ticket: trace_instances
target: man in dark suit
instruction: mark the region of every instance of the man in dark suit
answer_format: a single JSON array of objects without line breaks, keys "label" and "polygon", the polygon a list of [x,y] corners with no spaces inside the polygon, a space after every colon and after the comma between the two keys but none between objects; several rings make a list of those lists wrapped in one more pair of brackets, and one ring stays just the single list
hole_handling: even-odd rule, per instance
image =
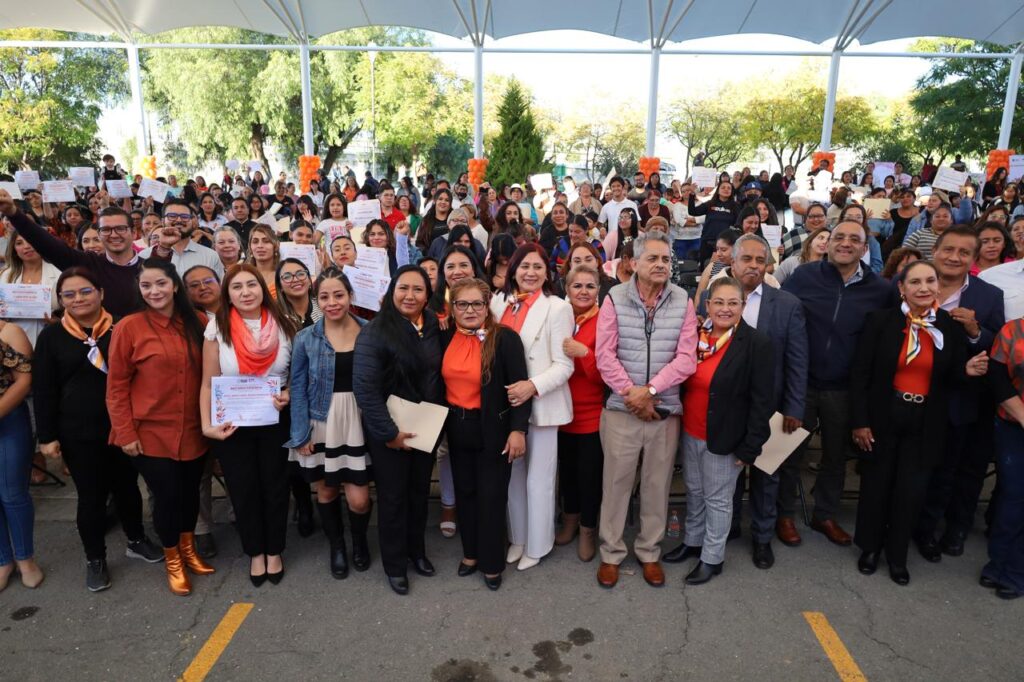
[{"label": "man in dark suit", "polygon": [[[772,411],[781,412],[784,418],[784,429],[788,434],[801,426],[805,409],[808,363],[808,342],[802,305],[796,297],[765,284],[764,280],[771,246],[762,238],[752,234],[740,237],[734,246],[731,273],[742,285],[747,298],[742,318],[750,325],[770,338],[774,351],[774,386]],[[754,466],[750,470],[751,529],[753,546],[753,562],[758,568],[767,569],[773,565],[774,557],[770,542],[775,532],[779,483],[778,471],[770,476]],[[741,473],[734,496],[733,523],[738,532],[742,513],[742,497],[746,477]]]},{"label": "man in dark suit", "polygon": [[[932,472],[926,501],[915,532],[915,541],[922,556],[932,562],[940,562],[942,554],[958,556],[963,553],[964,540],[971,528],[983,482],[994,447],[993,438],[994,404],[979,386],[973,384],[952,393],[949,408],[949,430],[943,460]],[[939,237],[933,249],[933,261],[939,277],[939,303],[963,327],[970,342],[970,355],[992,348],[993,341],[1004,323],[1003,291],[969,274],[980,245],[976,232],[968,226],[948,227]],[[937,529],[944,518],[946,523],[941,540],[936,539]]]}]

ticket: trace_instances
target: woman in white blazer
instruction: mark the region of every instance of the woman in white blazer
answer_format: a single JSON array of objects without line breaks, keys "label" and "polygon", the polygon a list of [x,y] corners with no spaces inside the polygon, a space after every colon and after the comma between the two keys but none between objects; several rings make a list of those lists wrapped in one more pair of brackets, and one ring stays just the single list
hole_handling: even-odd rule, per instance
[{"label": "woman in white blazer", "polygon": [[508,498],[508,507],[510,546],[507,558],[508,563],[518,562],[518,570],[525,570],[534,566],[554,547],[555,490],[558,427],[573,419],[572,399],[567,383],[573,371],[573,361],[563,352],[563,341],[573,335],[574,318],[570,304],[552,294],[548,268],[548,256],[543,248],[532,242],[517,248],[508,264],[508,276],[504,290],[492,299],[491,308],[496,320],[520,333],[526,354],[529,379],[507,386],[510,403],[514,405],[533,399],[525,456],[513,462]]}]

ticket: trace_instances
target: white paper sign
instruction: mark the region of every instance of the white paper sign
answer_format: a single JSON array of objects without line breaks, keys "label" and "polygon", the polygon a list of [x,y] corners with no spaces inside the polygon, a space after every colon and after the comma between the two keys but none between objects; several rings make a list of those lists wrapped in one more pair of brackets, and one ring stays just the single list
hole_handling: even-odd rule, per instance
[{"label": "white paper sign", "polygon": [[161,182],[148,178],[143,178],[140,183],[138,193],[139,197],[150,197],[155,201],[160,203],[164,202],[168,194],[172,188],[166,183]]},{"label": "white paper sign", "polygon": [[365,246],[360,244],[357,248],[357,255],[355,266],[362,270],[377,275],[390,278],[390,273],[387,250],[383,248]]},{"label": "white paper sign", "polygon": [[35,319],[43,319],[50,316],[52,309],[52,290],[49,286],[37,284],[1,284],[0,289],[0,318]]},{"label": "white paper sign", "polygon": [[1024,154],[1018,154],[1009,156],[1009,164],[1007,180],[1013,181],[1020,180],[1024,174]]},{"label": "white paper sign", "polygon": [[553,182],[552,175],[551,173],[542,173],[540,174],[531,175],[529,178],[530,185],[533,187],[534,191],[539,191],[543,189],[553,189],[555,186]]},{"label": "white paper sign", "polygon": [[273,396],[280,394],[280,379],[276,376],[257,377],[251,376],[221,376],[211,378],[211,420],[214,426],[230,422],[233,426],[258,426],[279,423],[280,414],[273,404]]},{"label": "white paper sign", "polygon": [[248,167],[250,172],[254,172],[259,171],[262,173],[263,169],[261,162],[257,160],[252,160],[248,162]]},{"label": "white paper sign", "polygon": [[379,311],[382,298],[386,293],[390,284],[391,278],[382,276],[369,271],[362,270],[354,266],[345,266],[344,271],[353,288],[353,304],[364,309],[375,311]]},{"label": "white paper sign", "polygon": [[118,199],[133,198],[131,188],[126,180],[106,180],[105,183],[106,189],[111,198]]},{"label": "white paper sign", "polygon": [[915,189],[915,196],[919,198],[926,198],[932,194],[933,188],[930,186],[920,186]]},{"label": "white paper sign", "polygon": [[69,181],[47,181],[43,183],[42,196],[43,201],[49,203],[63,202],[72,203],[76,201],[75,190],[75,186],[73,182]]},{"label": "white paper sign", "polygon": [[70,167],[68,177],[77,187],[92,187],[96,186],[95,173],[93,168],[89,167]]},{"label": "white paper sign", "polygon": [[24,199],[21,190],[16,182],[0,182],[0,189],[6,190],[14,200]]},{"label": "white paper sign", "polygon": [[233,172],[237,171],[240,167],[240,161],[236,159],[230,159],[226,161],[225,166],[229,171]]},{"label": "white paper sign", "polygon": [[[956,171],[947,167],[943,166],[938,168],[934,179],[932,183],[932,187],[948,191],[956,192],[960,192],[962,187],[966,184],[968,177],[968,173]],[[1024,160],[1024,154],[1021,159]]]},{"label": "white paper sign", "polygon": [[827,188],[819,190],[818,189],[806,191],[807,200],[812,203],[819,203],[824,205],[827,207],[831,202],[831,196],[830,192]]},{"label": "white paper sign", "polygon": [[348,203],[348,216],[354,226],[359,227],[365,227],[371,220],[381,219],[381,209],[379,200],[361,200]]},{"label": "white paper sign", "polygon": [[315,279],[319,274],[319,260],[316,253],[315,246],[310,244],[297,244],[290,242],[282,242],[279,246],[280,258],[283,260],[287,258],[293,258],[298,260],[304,264]]},{"label": "white paper sign", "polygon": [[755,461],[753,465],[770,475],[774,473],[807,437],[809,433],[806,429],[798,428],[789,434],[785,433],[783,426],[784,416],[777,412],[771,418],[769,424],[771,432],[770,439],[761,447],[761,453]]},{"label": "white paper sign", "polygon": [[894,176],[894,168],[895,162],[883,162],[879,161],[874,163],[873,184],[876,187],[883,187],[885,178],[889,176]]},{"label": "white paper sign", "polygon": [[710,188],[715,187],[717,183],[718,173],[716,169],[703,167],[693,167],[692,172],[691,179],[696,186],[700,188]]},{"label": "white paper sign", "polygon": [[15,171],[15,180],[18,186],[23,190],[38,190],[41,180],[38,171],[31,170]]},{"label": "white paper sign", "polygon": [[890,210],[892,202],[888,199],[874,198],[868,198],[863,200],[863,205],[868,214],[868,219],[883,219],[883,213]]},{"label": "white paper sign", "polygon": [[761,229],[763,236],[773,250],[777,250],[781,246],[782,234],[782,225],[761,224]]}]

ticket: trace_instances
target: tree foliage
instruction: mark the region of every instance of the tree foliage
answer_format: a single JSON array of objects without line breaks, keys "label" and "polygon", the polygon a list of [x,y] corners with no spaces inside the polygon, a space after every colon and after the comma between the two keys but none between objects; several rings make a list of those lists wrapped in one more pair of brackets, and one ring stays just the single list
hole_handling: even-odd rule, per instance
[{"label": "tree foliage", "polygon": [[[0,163],[6,171],[29,167],[63,178],[69,166],[99,164],[98,123],[103,105],[115,102],[127,93],[126,56],[122,50],[6,48],[0,50],[0,140]],[[79,40],[93,37],[50,30],[16,29],[0,32],[0,40]]]},{"label": "tree foliage", "polygon": [[[930,69],[917,83],[918,88],[909,101],[920,122],[920,136],[931,146],[947,155],[956,153],[981,157],[997,145],[1010,68],[1009,60],[971,59],[954,56],[962,52],[1008,52],[1012,49],[997,44],[956,39],[928,39],[915,41],[910,51],[950,53],[950,58],[933,61]],[[1010,146],[1019,149],[1024,132],[1024,110],[1020,107],[1024,99],[1024,89],[1019,89],[1013,122],[1014,135]]]},{"label": "tree foliage", "polygon": [[684,175],[689,173],[691,158],[701,151],[705,153],[705,166],[723,169],[753,151],[749,137],[743,135],[744,123],[742,111],[726,104],[727,100],[719,93],[707,98],[698,100],[682,96],[670,105],[664,131],[676,138],[686,150]]},{"label": "tree foliage", "polygon": [[646,143],[646,132],[643,112],[633,107],[624,107],[616,110],[615,115],[608,127],[607,132],[602,138],[597,153],[595,168],[598,175],[608,175],[613,169],[620,175],[631,176],[638,171],[640,157],[644,154]]},{"label": "tree foliage", "polygon": [[548,171],[552,165],[545,161],[545,144],[531,109],[531,104],[517,80],[512,79],[498,109],[497,117],[501,129],[491,144],[489,156],[491,162],[488,168],[488,181],[497,186],[523,182],[529,174]]}]

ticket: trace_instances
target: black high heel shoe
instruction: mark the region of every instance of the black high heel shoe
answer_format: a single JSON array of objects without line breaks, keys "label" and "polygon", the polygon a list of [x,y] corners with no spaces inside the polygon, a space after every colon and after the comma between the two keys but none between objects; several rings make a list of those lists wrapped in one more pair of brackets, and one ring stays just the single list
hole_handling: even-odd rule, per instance
[{"label": "black high heel shoe", "polygon": [[466,577],[471,575],[477,571],[477,564],[470,565],[463,563],[465,562],[460,561],[457,572],[458,577]]},{"label": "black high heel shoe", "polygon": [[878,552],[870,552],[864,551],[858,560],[858,568],[859,572],[865,575],[871,575],[876,572],[878,565],[880,553]]},{"label": "black high heel shoe", "polygon": [[497,591],[501,587],[502,581],[502,574],[497,575],[492,577],[484,575],[484,582],[487,588],[492,591]]},{"label": "black high heel shoe", "polygon": [[266,571],[266,560],[264,557],[264,573],[257,575],[251,574],[252,566],[250,566],[250,572],[249,577],[251,582],[254,587],[260,587],[266,582],[268,578],[268,574]]}]

